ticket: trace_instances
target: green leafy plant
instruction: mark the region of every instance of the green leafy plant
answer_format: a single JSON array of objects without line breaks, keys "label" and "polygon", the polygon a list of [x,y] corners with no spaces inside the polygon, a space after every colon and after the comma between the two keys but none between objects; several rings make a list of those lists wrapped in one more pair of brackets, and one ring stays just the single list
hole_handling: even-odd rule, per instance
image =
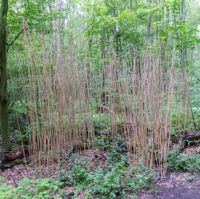
[{"label": "green leafy plant", "polygon": [[4,183],[0,185],[0,199],[5,199],[5,195],[7,199],[17,199],[16,189],[15,189],[11,186]]},{"label": "green leafy plant", "polygon": [[23,179],[18,183],[16,188],[13,187],[4,183],[0,185],[0,199],[26,199],[52,199],[54,198],[59,199],[63,198],[64,194],[64,193],[61,188],[62,184],[61,182],[49,178],[32,180],[26,178],[24,179]]},{"label": "green leafy plant", "polygon": [[66,186],[77,186],[82,187],[88,184],[89,176],[89,172],[87,168],[87,165],[85,160],[79,156],[75,155],[73,155],[70,160],[72,165],[71,169],[69,170],[62,170],[59,172],[57,177],[59,181],[60,181]]},{"label": "green leafy plant", "polygon": [[[121,186],[122,179],[122,175],[125,171],[126,170],[123,166],[118,164],[109,172],[102,171],[99,173],[95,174],[91,176],[91,179],[93,186],[90,186],[90,191],[92,195],[100,196],[104,198],[115,198],[115,197],[120,195],[121,194],[122,184]],[[99,186],[100,185],[102,186]]]},{"label": "green leafy plant", "polygon": [[127,154],[127,147],[125,142],[120,136],[112,137],[109,140],[108,138],[103,136],[100,136],[96,138],[96,144],[99,149],[104,150],[108,152],[108,157],[107,157],[109,164],[111,164],[119,162],[126,162],[128,161]]},{"label": "green leafy plant", "polygon": [[135,169],[131,167],[127,167],[121,162],[122,163],[117,163],[112,167],[110,171],[108,170],[101,170],[91,176],[90,175],[91,184],[89,187],[89,191],[92,195],[97,197],[94,198],[114,198],[119,197],[126,198],[128,194],[129,195],[134,195],[143,189],[147,189],[148,188],[152,185],[151,181],[152,177],[152,172],[149,172],[142,170],[142,174],[139,168]]},{"label": "green leafy plant", "polygon": [[80,186],[88,184],[88,180],[89,174],[86,168],[83,167],[79,165],[74,165],[76,166],[73,166],[71,170],[65,174],[66,180],[65,178],[65,182],[69,185],[74,186]]},{"label": "green leafy plant", "polygon": [[103,114],[103,113],[101,114],[94,114],[93,116],[93,120],[94,128],[97,130],[105,130],[103,131],[107,130],[110,130],[110,118],[108,114]]},{"label": "green leafy plant", "polygon": [[116,142],[115,148],[112,144],[108,149],[108,157],[111,152],[111,157],[107,159],[108,163],[106,167],[101,167],[97,165],[91,170],[88,169],[88,165],[86,160],[84,160],[83,156],[73,155],[70,161],[72,165],[71,170],[63,170],[58,174],[57,179],[62,182],[64,186],[73,186],[77,189],[73,194],[78,198],[79,193],[87,193],[88,198],[107,198],[111,198],[110,199],[118,197],[123,198],[127,198],[128,195],[135,195],[140,191],[144,189],[148,189],[153,187],[152,179],[154,174],[149,170],[140,162],[136,168],[134,168],[128,164],[125,155],[119,156],[119,154],[123,149],[114,149],[118,146]]},{"label": "green leafy plant", "polygon": [[195,172],[199,173],[200,171],[200,155],[195,155],[185,156],[181,154],[180,155],[178,151],[171,151],[168,156],[168,169],[172,171],[176,170],[177,171],[184,171]]}]

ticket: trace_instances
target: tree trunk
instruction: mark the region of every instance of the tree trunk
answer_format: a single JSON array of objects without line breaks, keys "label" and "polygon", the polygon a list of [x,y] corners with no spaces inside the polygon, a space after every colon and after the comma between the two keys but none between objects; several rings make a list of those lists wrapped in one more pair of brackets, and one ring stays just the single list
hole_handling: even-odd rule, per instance
[{"label": "tree trunk", "polygon": [[106,56],[105,47],[105,37],[103,34],[101,37],[101,60],[103,64],[101,67],[103,68],[101,68],[102,74],[102,86],[101,84],[102,88],[101,98],[101,102],[104,106],[106,103],[106,99],[105,84],[105,60]]},{"label": "tree trunk", "polygon": [[[56,20],[56,38],[57,54],[57,66],[60,67],[62,66],[62,51],[61,36],[61,20],[59,16],[58,17]],[[57,12],[59,12],[60,14],[62,5],[62,0],[56,0],[56,6]]]},{"label": "tree trunk", "polygon": [[10,143],[8,129],[8,105],[7,86],[7,54],[6,50],[7,32],[7,20],[8,4],[8,0],[1,0],[1,7],[0,26],[0,129],[2,137],[2,146],[4,151],[6,151],[10,150]]}]

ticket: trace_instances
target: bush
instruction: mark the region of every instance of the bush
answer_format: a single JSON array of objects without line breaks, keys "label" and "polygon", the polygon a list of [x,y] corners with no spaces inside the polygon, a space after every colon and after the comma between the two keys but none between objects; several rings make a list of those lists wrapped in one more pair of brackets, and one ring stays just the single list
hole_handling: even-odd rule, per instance
[{"label": "bush", "polygon": [[94,129],[97,130],[101,131],[102,130],[104,131],[109,130],[111,129],[110,124],[110,116],[111,115],[107,114],[101,113],[103,114],[93,114],[93,119]]},{"label": "bush", "polygon": [[152,176],[152,172],[148,171],[145,167],[141,165],[136,169],[127,166],[126,162],[122,161],[108,166],[109,167],[101,168],[97,167],[94,171],[90,172],[87,168],[76,161],[73,160],[74,163],[70,171],[64,171],[59,173],[58,178],[60,180],[66,185],[71,186],[75,186],[77,191],[76,190],[76,195],[78,195],[83,191],[89,195],[89,198],[102,198],[100,199],[107,198],[116,198],[117,196],[122,197],[127,197],[127,195],[134,195],[143,189],[149,188],[152,184],[151,182]]},{"label": "bush", "polygon": [[108,158],[107,156],[108,162],[108,163],[112,165],[113,163],[117,163],[122,161],[127,162],[128,162],[127,152],[127,148],[126,144],[124,140],[118,136],[114,137],[116,138],[111,137],[110,140],[106,137],[100,136],[96,138],[96,145],[97,145],[99,149],[104,150],[108,152]]},{"label": "bush", "polygon": [[123,163],[118,163],[113,166],[111,170],[100,170],[94,174],[90,175],[90,179],[91,183],[88,188],[88,192],[95,198],[114,198],[118,197],[123,198],[127,198],[128,195],[134,195],[138,193],[140,191],[144,189],[148,188],[152,185],[151,181],[152,177],[152,173],[150,172],[145,172],[141,173],[140,174],[139,169],[134,169],[130,167],[126,167]]},{"label": "bush", "polygon": [[61,189],[61,187],[62,183],[58,181],[47,178],[43,179],[39,179],[35,180],[25,179],[22,180],[18,183],[16,188],[11,186],[4,183],[0,184],[0,199],[47,199],[52,199],[54,198],[59,199],[63,198],[64,194],[64,193]]},{"label": "bush", "polygon": [[87,168],[83,167],[80,165],[74,165],[71,170],[67,171],[65,170],[61,170],[58,175],[58,180],[62,182],[64,186],[84,186],[88,184],[89,174]]},{"label": "bush", "polygon": [[182,171],[195,172],[199,173],[200,171],[200,155],[185,156],[176,151],[173,151],[169,153],[168,158],[168,169],[171,171]]}]

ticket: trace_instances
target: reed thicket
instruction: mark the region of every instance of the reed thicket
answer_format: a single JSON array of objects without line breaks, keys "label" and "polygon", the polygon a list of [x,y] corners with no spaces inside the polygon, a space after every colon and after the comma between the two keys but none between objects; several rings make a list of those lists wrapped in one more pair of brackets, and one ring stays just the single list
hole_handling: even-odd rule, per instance
[{"label": "reed thicket", "polygon": [[[57,65],[55,56],[50,53],[45,42],[45,35],[43,34],[41,38],[42,52],[38,52],[34,43],[29,37],[27,28],[25,27],[24,39],[26,46],[27,61],[29,64],[29,86],[28,101],[30,109],[29,115],[32,132],[30,139],[32,144],[30,151],[36,162],[40,164],[50,163],[56,159],[59,161],[65,155],[68,148],[74,144],[81,143],[93,146],[95,138],[95,129],[94,120],[97,114],[99,118],[105,116],[108,118],[107,125],[110,129],[110,133],[115,136],[120,133],[127,145],[131,160],[133,161],[141,159],[146,166],[153,168],[158,167],[161,173],[166,172],[166,166],[167,156],[170,146],[170,135],[172,127],[173,110],[176,105],[177,98],[181,93],[177,93],[177,73],[174,67],[175,58],[171,55],[172,59],[164,62],[160,51],[154,52],[148,49],[139,56],[130,49],[126,56],[120,57],[111,52],[112,56],[107,60],[102,60],[101,71],[84,59],[79,56],[78,52],[73,46],[63,51],[63,63],[61,67]],[[94,102],[98,105],[94,107]]]}]

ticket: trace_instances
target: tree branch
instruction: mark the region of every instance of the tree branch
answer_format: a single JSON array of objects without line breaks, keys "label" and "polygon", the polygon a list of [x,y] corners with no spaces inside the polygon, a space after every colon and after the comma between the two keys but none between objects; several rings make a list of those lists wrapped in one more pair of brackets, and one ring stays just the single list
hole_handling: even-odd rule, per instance
[{"label": "tree branch", "polygon": [[21,30],[14,38],[8,45],[7,43],[7,51],[8,53],[9,49],[19,37],[23,32],[23,30]]}]

